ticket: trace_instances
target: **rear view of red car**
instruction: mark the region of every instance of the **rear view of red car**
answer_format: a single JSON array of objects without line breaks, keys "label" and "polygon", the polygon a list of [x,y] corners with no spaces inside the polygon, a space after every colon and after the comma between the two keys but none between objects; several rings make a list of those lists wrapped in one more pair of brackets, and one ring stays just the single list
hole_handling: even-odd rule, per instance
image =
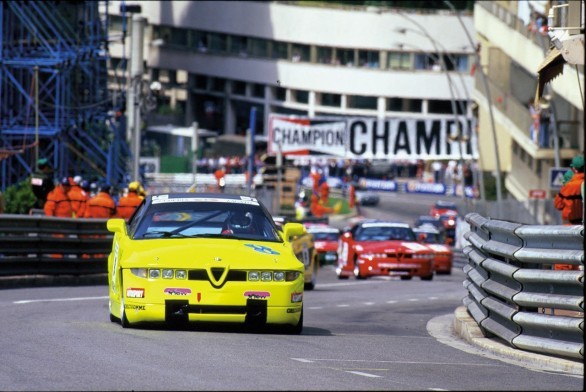
[{"label": "rear view of red car", "polygon": [[341,235],[338,264],[336,271],[338,278],[343,279],[353,276],[358,279],[362,279],[372,276],[382,275],[387,276],[400,276],[402,280],[408,280],[415,276],[419,277],[423,280],[432,280],[434,273],[433,267],[434,253],[428,246],[418,243],[414,233],[408,224],[400,222],[396,222],[373,220],[368,220],[356,224]]}]

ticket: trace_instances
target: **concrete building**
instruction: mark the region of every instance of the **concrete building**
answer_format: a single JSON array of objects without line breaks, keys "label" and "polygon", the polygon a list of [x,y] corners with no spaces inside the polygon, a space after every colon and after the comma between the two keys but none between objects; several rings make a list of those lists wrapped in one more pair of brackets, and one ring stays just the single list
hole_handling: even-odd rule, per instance
[{"label": "concrete building", "polygon": [[[157,116],[171,114],[176,125],[187,126],[196,120],[201,128],[224,134],[246,134],[251,107],[257,107],[256,135],[267,136],[269,113],[315,117],[324,116],[362,116],[376,118],[454,119],[453,108],[462,119],[473,120],[472,106],[474,47],[464,30],[475,37],[473,18],[470,13],[462,15],[463,26],[453,12],[434,10],[421,11],[368,7],[294,5],[289,2],[240,1],[236,2],[210,1],[177,2],[139,1],[142,16],[147,20],[144,45],[145,79],[161,82],[162,88],[157,109],[148,116],[155,122]],[[112,1],[110,5],[112,41],[109,48],[116,71],[111,73],[112,89],[125,85],[125,65],[121,59],[130,57],[130,37],[123,38],[123,30],[130,31],[119,7],[122,2]],[[466,130],[459,140],[476,140],[472,130]]]},{"label": "concrete building", "polygon": [[[480,54],[481,64],[488,81],[490,97],[487,92],[480,74],[476,74],[473,98],[478,105],[479,147],[480,164],[485,170],[492,171],[496,170],[495,146],[491,137],[491,125],[490,104],[492,108],[501,169],[506,174],[504,184],[508,194],[520,201],[528,200],[533,190],[545,190],[549,197],[555,195],[556,189],[551,187],[550,168],[569,167],[570,160],[577,154],[584,153],[584,65],[563,64],[563,73],[544,86],[541,115],[535,111],[534,102],[538,80],[538,71],[543,64],[551,44],[545,25],[552,1],[476,1],[474,12],[474,23],[477,34],[476,38],[481,46]],[[583,58],[584,1],[561,1],[571,6],[560,10],[559,20],[563,26],[580,26],[582,34],[582,54]],[[557,132],[557,144],[554,136]]]}]

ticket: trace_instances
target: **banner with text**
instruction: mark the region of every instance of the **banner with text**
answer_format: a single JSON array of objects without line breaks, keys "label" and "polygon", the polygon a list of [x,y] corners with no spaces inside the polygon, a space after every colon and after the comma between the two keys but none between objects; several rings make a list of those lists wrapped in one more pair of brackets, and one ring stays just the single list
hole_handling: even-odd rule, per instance
[{"label": "banner with text", "polygon": [[[462,142],[458,141],[458,125],[454,118],[439,117],[435,118],[389,118],[383,119],[359,117],[294,117],[276,114],[269,114],[268,149],[269,154],[276,154],[280,150],[285,155],[327,155],[355,159],[410,159],[441,160],[476,159],[478,155],[475,132],[471,132],[474,125],[471,118],[458,118],[462,132]],[[450,134],[456,137],[451,139]]]}]

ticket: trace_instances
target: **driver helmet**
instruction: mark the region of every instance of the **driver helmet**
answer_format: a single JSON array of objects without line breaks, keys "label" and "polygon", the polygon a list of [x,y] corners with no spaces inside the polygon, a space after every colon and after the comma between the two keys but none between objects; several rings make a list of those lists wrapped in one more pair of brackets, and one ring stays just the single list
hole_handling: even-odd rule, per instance
[{"label": "driver helmet", "polygon": [[233,213],[230,217],[228,223],[228,228],[233,231],[244,232],[249,230],[252,224],[252,214],[249,212],[244,213],[244,212],[239,211]]}]

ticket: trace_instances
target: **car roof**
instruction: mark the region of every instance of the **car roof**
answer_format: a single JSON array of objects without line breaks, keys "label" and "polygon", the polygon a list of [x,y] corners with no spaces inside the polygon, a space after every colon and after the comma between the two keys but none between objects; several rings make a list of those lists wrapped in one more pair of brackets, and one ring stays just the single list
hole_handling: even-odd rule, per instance
[{"label": "car roof", "polygon": [[396,227],[403,227],[408,228],[412,227],[408,224],[404,222],[397,221],[383,220],[371,219],[373,220],[366,220],[359,223],[357,224],[363,227],[375,227],[379,226]]},{"label": "car roof", "polygon": [[435,203],[435,207],[442,208],[457,208],[457,204],[456,206],[455,202],[449,201],[439,200]]},{"label": "car roof", "polygon": [[438,234],[440,233],[438,229],[435,226],[427,224],[423,224],[425,225],[418,226],[414,228],[413,229],[414,232],[422,232],[429,233]]}]

